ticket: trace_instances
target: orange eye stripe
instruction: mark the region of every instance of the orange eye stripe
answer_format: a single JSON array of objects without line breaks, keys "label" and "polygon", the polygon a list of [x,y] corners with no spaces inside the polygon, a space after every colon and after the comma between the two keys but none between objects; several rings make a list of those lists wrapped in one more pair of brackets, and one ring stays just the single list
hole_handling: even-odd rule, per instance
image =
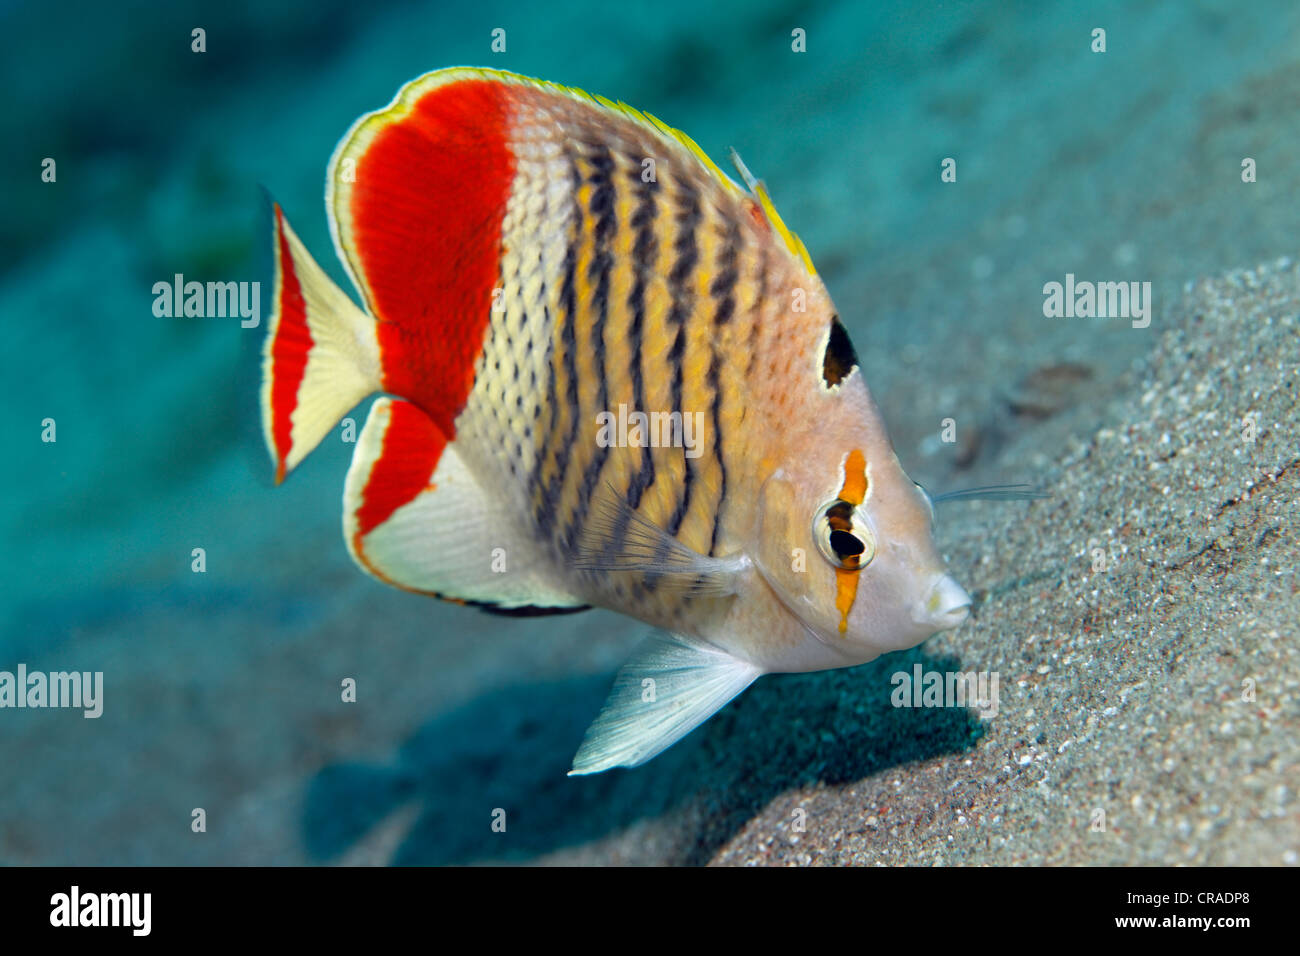
[{"label": "orange eye stripe", "polygon": [[[839,495],[840,499],[856,506],[861,504],[865,498],[868,485],[865,457],[860,449],[854,449],[849,454],[845,463],[845,479]],[[836,607],[840,614],[839,632],[843,635],[847,630],[847,618],[855,600],[860,575],[857,569],[836,568],[837,586]]]},{"label": "orange eye stripe", "polygon": [[857,571],[837,568],[837,591],[836,606],[840,613],[839,631],[843,636],[847,630],[847,618],[856,597],[857,584],[859,575]]},{"label": "orange eye stripe", "polygon": [[866,466],[865,457],[860,449],[855,449],[850,452],[845,464],[845,480],[839,495],[840,499],[856,506],[861,504],[865,498],[868,485],[866,474]]}]

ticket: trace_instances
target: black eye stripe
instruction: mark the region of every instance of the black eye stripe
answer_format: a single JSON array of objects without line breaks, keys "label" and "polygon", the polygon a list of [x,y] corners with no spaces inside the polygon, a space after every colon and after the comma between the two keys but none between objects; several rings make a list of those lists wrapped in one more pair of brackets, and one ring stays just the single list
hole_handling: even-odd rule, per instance
[{"label": "black eye stripe", "polygon": [[855,557],[862,554],[866,549],[865,543],[855,535],[849,532],[840,530],[832,530],[830,534],[830,542],[833,550],[842,557]]},{"label": "black eye stripe", "polygon": [[825,516],[831,527],[841,529],[846,531],[852,528],[853,505],[842,500],[838,500],[825,510]]},{"label": "black eye stripe", "polygon": [[818,548],[829,563],[843,571],[860,571],[872,561],[876,552],[875,542],[870,521],[857,505],[843,499],[835,498],[826,503],[818,510],[814,521],[813,534]]}]

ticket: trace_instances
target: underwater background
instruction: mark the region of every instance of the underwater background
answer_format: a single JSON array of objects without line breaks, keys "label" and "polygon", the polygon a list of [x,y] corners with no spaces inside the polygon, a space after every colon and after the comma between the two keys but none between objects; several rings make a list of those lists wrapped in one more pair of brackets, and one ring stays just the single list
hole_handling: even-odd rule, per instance
[{"label": "underwater background", "polygon": [[[0,864],[891,863],[1300,863],[1300,678],[1296,648],[1300,428],[1300,5],[1293,2],[1003,2],[309,3],[13,2],[1,2],[0,316],[5,467],[0,505],[0,669],[103,671],[103,712],[0,709]],[[1054,492],[1046,501],[949,505],[936,532],[953,573],[977,598],[974,619],[958,631],[854,670],[766,678],[680,744],[640,769],[567,779],[570,758],[644,625],[607,611],[516,621],[388,589],[352,567],[340,531],[340,497],[352,446],[333,436],[276,490],[256,407],[263,323],[154,315],[155,282],[271,281],[266,188],[331,277],[352,292],[333,254],[322,200],[325,163],[348,126],[422,72],[459,63],[514,70],[628,102],[687,132],[721,165],[735,146],[807,246],[849,330],[904,467],[929,489],[1026,480]],[[936,670],[993,670],[1003,676],[1000,713],[891,707],[891,674],[919,663]],[[1045,317],[1043,285],[1066,278],[1152,283],[1152,322]]]}]

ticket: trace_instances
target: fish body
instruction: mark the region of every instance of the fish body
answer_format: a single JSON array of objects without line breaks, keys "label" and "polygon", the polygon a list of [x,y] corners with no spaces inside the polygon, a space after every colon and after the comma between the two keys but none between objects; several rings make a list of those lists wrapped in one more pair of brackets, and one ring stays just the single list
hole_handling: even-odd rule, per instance
[{"label": "fish body", "polygon": [[363,300],[360,308],[324,275],[275,207],[276,304],[264,350],[263,424],[278,479],[282,480],[354,404],[378,391],[345,481],[343,525],[349,552],[362,569],[397,587],[510,613],[564,612],[597,605],[619,611],[659,629],[624,668],[574,761],[575,774],[643,763],[698,725],[761,674],[857,665],[962,622],[970,600],[945,570],[932,542],[930,500],[903,472],[858,366],[857,356],[806,250],[738,160],[744,187],[727,178],[687,136],[634,109],[556,85],[496,71],[455,67],[407,83],[389,107],[358,119],[330,161],[325,197],[335,246]]}]

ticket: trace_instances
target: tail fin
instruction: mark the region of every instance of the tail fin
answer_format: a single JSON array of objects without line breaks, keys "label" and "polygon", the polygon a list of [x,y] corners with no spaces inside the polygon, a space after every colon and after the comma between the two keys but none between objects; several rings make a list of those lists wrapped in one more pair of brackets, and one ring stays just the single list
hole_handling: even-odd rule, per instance
[{"label": "tail fin", "polygon": [[352,406],[381,387],[381,361],[375,323],[320,268],[287,223],[278,204],[274,206],[275,230],[275,271],[274,304],[264,348],[261,400],[264,433],[275,468],[277,485],[311,451]]}]

